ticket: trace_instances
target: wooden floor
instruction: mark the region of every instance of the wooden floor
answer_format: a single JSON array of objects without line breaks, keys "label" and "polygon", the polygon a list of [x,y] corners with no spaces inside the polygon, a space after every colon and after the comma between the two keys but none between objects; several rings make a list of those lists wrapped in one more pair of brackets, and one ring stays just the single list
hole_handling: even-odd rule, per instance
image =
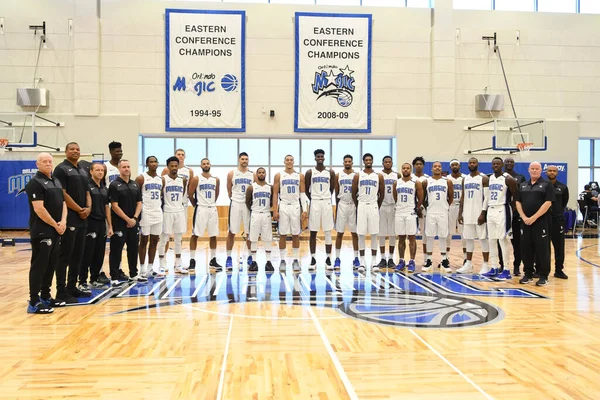
[{"label": "wooden floor", "polygon": [[[435,275],[368,274],[356,277],[349,268],[352,252],[345,254],[341,274],[329,274],[321,264],[316,272],[250,275],[243,273],[207,275],[203,267],[192,277],[171,276],[165,280],[95,292],[90,304],[65,307],[48,316],[26,314],[29,245],[1,248],[0,284],[0,398],[213,399],[599,399],[600,389],[600,248],[598,239],[567,239],[566,282],[551,278],[548,286],[519,285],[516,278],[509,282]],[[456,267],[463,260],[455,240],[451,260]],[[303,242],[303,262],[308,261]],[[237,250],[242,250],[242,242],[236,242]],[[207,259],[204,249],[200,260]]]}]

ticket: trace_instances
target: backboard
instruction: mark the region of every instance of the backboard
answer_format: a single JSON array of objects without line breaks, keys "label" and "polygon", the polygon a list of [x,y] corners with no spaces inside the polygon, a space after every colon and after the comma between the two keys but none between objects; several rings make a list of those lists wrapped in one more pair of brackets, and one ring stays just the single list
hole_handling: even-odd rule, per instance
[{"label": "backboard", "polygon": [[523,143],[532,143],[531,151],[547,151],[546,121],[543,119],[517,118],[519,119],[503,118],[505,119],[496,119],[493,121],[494,133],[492,140],[492,148],[495,150],[501,150],[514,151],[518,150],[518,144]]},{"label": "backboard", "polygon": [[35,147],[37,144],[37,135],[35,131],[36,123],[35,113],[31,112],[0,112],[0,138],[4,138],[8,139],[9,143],[7,147],[11,148],[30,147]]}]

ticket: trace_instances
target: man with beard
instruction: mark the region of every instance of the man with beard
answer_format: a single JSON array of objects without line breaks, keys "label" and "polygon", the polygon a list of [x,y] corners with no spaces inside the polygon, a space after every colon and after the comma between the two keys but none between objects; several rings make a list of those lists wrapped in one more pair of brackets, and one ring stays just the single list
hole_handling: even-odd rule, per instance
[{"label": "man with beard", "polygon": [[438,236],[440,245],[441,261],[440,265],[442,272],[452,272],[448,261],[446,250],[446,242],[448,234],[449,211],[449,207],[453,200],[453,187],[446,178],[442,176],[442,167],[441,162],[435,161],[432,167],[432,176],[423,182],[423,189],[426,191],[428,200],[428,209],[425,230],[427,249],[427,259],[425,264],[422,268],[422,272],[430,272],[432,264],[432,258],[435,236]]},{"label": "man with beard", "polygon": [[78,298],[91,296],[91,291],[81,291],[77,286],[83,254],[87,223],[87,219],[91,212],[92,204],[88,182],[88,175],[78,164],[81,149],[77,143],[71,142],[65,146],[66,159],[55,168],[54,176],[61,184],[68,209],[67,222],[67,228],[61,240],[59,260],[56,270],[57,290],[57,299],[63,300],[69,303],[76,303]]},{"label": "man with beard", "polygon": [[[395,212],[395,232],[398,237],[398,248],[400,260],[395,270],[403,272],[406,268],[408,272],[415,272],[416,241],[417,225],[417,212],[422,204],[424,195],[421,183],[411,176],[411,165],[408,163],[403,163],[401,171],[402,177],[397,179],[393,187],[394,198],[396,203]],[[407,266],[404,259],[407,235],[409,240],[409,247],[410,259]]]},{"label": "man with beard", "polygon": [[568,203],[569,197],[568,187],[557,180],[558,172],[557,166],[547,166],[546,173],[549,182],[553,185],[555,197],[551,210],[551,240],[554,250],[555,268],[554,277],[561,279],[568,279],[568,277],[564,272],[564,265],[565,229],[564,211]]},{"label": "man with beard", "polygon": [[352,197],[352,184],[355,174],[353,167],[353,157],[350,155],[345,155],[343,161],[344,169],[336,175],[336,185],[335,189],[337,202],[335,226],[336,233],[336,251],[334,268],[338,269],[341,265],[340,259],[342,242],[344,233],[347,226],[351,234],[354,253],[353,267],[357,269],[360,265],[358,249],[358,236],[356,233],[356,207]]},{"label": "man with beard", "polygon": [[[513,207],[512,212],[513,213],[512,220],[512,235],[511,242],[513,249],[513,254],[514,258],[513,265],[513,272],[515,276],[521,276],[520,268],[521,260],[521,230],[520,228],[521,220],[518,212]],[[514,171],[515,161],[512,157],[509,157],[504,160],[504,171],[514,178],[519,189],[521,183],[525,182],[525,177],[522,175]],[[500,252],[500,265],[504,266],[504,262],[502,258],[502,252]],[[511,204],[515,204],[514,198],[506,200]]]},{"label": "man with beard", "polygon": [[140,265],[140,274],[145,277],[149,277],[148,268],[145,264],[148,241],[150,242],[148,253],[148,260],[150,268],[152,271],[159,238],[162,231],[163,220],[162,199],[163,180],[156,172],[159,163],[155,156],[150,156],[146,158],[146,166],[149,170],[136,178],[136,182],[142,193],[142,210],[140,224],[140,241],[138,250]]},{"label": "man with beard", "polygon": [[208,158],[203,158],[201,162],[202,173],[198,176],[194,176],[189,186],[189,199],[195,208],[193,221],[192,236],[190,242],[190,268],[195,265],[195,259],[198,237],[204,235],[207,231],[209,236],[210,258],[209,267],[213,268],[214,272],[220,272],[224,269],[218,263],[216,259],[217,237],[219,234],[218,215],[216,204],[219,194],[220,180],[210,174],[211,164]]},{"label": "man with beard", "polygon": [[[488,264],[489,258],[489,242],[487,236],[486,218],[487,206],[489,199],[489,178],[484,174],[479,172],[478,168],[479,164],[477,159],[473,157],[468,160],[468,166],[470,173],[464,178],[461,197],[459,215],[459,223],[464,224],[463,231],[463,236],[466,242],[467,260],[465,264],[456,272],[461,273],[471,273],[473,269],[472,261],[472,257],[474,249],[474,240],[479,239],[482,251],[484,261],[479,273],[484,275],[490,272]],[[495,271],[492,276],[496,275]]]},{"label": "man with beard", "polygon": [[[248,237],[250,230],[250,213],[246,205],[246,190],[251,186],[254,181],[254,173],[248,169],[249,158],[247,152],[241,152],[238,157],[238,167],[228,173],[227,180],[227,188],[230,201],[229,218],[229,228],[226,245],[227,256],[226,263],[226,267],[228,270],[232,269],[233,261],[231,256],[236,234],[240,233],[240,228],[243,223],[243,231],[246,235],[246,244],[249,251],[251,242]],[[247,262],[249,266],[252,264],[252,259],[249,255]]]},{"label": "man with beard", "polygon": [[[428,193],[424,192],[424,197],[422,205],[420,210],[416,210],[420,213],[418,217],[418,232],[420,232],[422,236],[422,244],[424,259],[424,263],[426,263],[427,257],[426,241],[425,232],[425,224],[427,205],[427,194]],[[419,156],[413,159],[412,164],[414,172],[412,176],[418,181],[422,184],[429,178],[429,175],[423,172],[425,162],[424,158]]]},{"label": "man with beard", "polygon": [[[352,190],[352,197],[357,209],[357,232],[359,239],[360,265],[357,272],[365,273],[365,258],[366,236],[368,233],[371,237],[371,255],[370,266],[374,265],[377,253],[377,235],[379,231],[379,209],[383,201],[384,195],[384,187],[383,176],[375,172],[372,167],[373,161],[373,156],[369,152],[363,155],[364,170],[355,175],[353,179]],[[379,271],[378,267],[374,266],[372,271]]]},{"label": "man with beard", "polygon": [[454,194],[453,201],[450,206],[449,215],[449,232],[447,242],[447,254],[449,254],[453,235],[457,234],[461,236],[461,241],[463,252],[463,265],[466,260],[466,242],[463,236],[463,225],[458,223],[458,217],[462,192],[463,181],[466,175],[460,172],[460,163],[456,158],[450,161],[451,174],[447,178],[453,186]]},{"label": "man with beard", "polygon": [[307,171],[305,177],[305,186],[308,198],[310,199],[308,228],[310,232],[310,237],[309,244],[311,256],[310,269],[314,269],[317,263],[315,257],[316,249],[317,233],[321,227],[324,232],[325,240],[326,258],[325,263],[327,269],[333,269],[331,261],[332,240],[332,236],[331,232],[334,227],[331,199],[334,189],[335,174],[332,169],[328,169],[324,166],[325,152],[321,149],[316,149],[314,153],[316,164],[314,168]]},{"label": "man with beard", "polygon": [[249,235],[251,243],[252,263],[248,269],[249,272],[258,272],[258,265],[256,261],[256,257],[259,235],[262,240],[265,248],[266,257],[265,272],[275,272],[271,262],[272,234],[271,214],[272,198],[272,186],[265,182],[266,176],[266,171],[264,167],[259,167],[256,172],[256,182],[249,186],[246,192],[246,204],[251,213]]},{"label": "man with beard", "polygon": [[[377,267],[382,268],[395,268],[395,264],[393,258],[395,247],[395,204],[393,192],[393,186],[397,181],[399,177],[398,173],[392,170],[393,160],[391,156],[385,156],[382,160],[383,169],[381,173],[384,183],[384,198],[380,209],[379,243],[381,259]],[[389,253],[385,254],[385,242],[387,237],[389,241],[388,246]]]},{"label": "man with beard", "polygon": [[122,146],[120,142],[112,141],[108,146],[111,159],[104,163],[104,171],[105,186],[108,188],[113,181],[118,178],[120,174],[118,166],[119,162],[122,158],[123,154]]}]

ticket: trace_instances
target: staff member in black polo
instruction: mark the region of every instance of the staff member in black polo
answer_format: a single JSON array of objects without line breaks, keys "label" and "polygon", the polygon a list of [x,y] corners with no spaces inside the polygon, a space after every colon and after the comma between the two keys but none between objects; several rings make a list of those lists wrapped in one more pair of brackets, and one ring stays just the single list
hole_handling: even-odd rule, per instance
[{"label": "staff member in black polo", "polygon": [[64,306],[65,302],[52,299],[50,294],[53,276],[58,261],[61,237],[65,231],[67,218],[67,209],[64,199],[62,188],[59,181],[52,176],[53,162],[52,156],[48,153],[39,153],[36,163],[38,171],[26,185],[26,192],[28,196],[30,211],[29,223],[32,252],[29,278],[30,300],[27,309],[27,313],[48,314],[54,311],[53,307]]},{"label": "staff member in black polo", "polygon": [[87,222],[86,220],[91,213],[91,197],[89,191],[88,176],[84,169],[79,166],[80,148],[76,142],[70,142],[65,147],[66,159],[55,168],[54,175],[61,183],[66,204],[68,208],[67,223],[67,228],[61,242],[59,261],[56,271],[57,287],[57,298],[70,303],[77,303],[75,298],[92,296],[89,291],[82,291],[77,288],[78,277],[83,255]]},{"label": "staff member in black polo", "polygon": [[104,165],[101,163],[93,163],[90,170],[91,177],[89,181],[90,193],[92,200],[92,210],[88,219],[83,260],[79,275],[79,290],[90,290],[87,281],[89,269],[91,287],[100,288],[110,283],[110,281],[103,272],[101,273],[106,247],[106,237],[110,238],[113,234],[112,221],[109,206],[108,190],[104,184]]},{"label": "staff member in black polo", "polygon": [[[511,242],[513,249],[513,275],[517,276],[521,275],[520,269],[521,259],[521,248],[520,244],[521,240],[521,234],[520,229],[521,219],[517,211],[513,209],[512,224],[512,235]],[[504,161],[504,171],[510,175],[516,180],[517,188],[525,181],[525,177],[514,170],[515,162],[514,158],[508,156]],[[502,252],[499,252],[500,264],[504,267],[502,256]]]},{"label": "staff member in black polo", "polygon": [[[109,187],[109,196],[111,204],[111,215],[114,233],[110,242],[109,262],[111,279],[113,284],[117,284],[131,280],[134,281],[145,282],[148,280],[138,274],[137,265],[137,258],[139,237],[138,236],[138,221],[142,208],[142,199],[141,190],[134,180],[130,179],[131,174],[129,161],[121,159],[118,164],[120,176],[113,181]],[[127,256],[129,268],[130,278],[119,268],[122,257],[122,252],[124,245],[127,245]]]},{"label": "staff member in black polo", "polygon": [[540,286],[547,285],[550,268],[550,216],[548,212],[555,198],[552,184],[541,177],[541,164],[535,161],[529,165],[530,180],[520,184],[516,203],[516,207],[522,221],[521,226],[521,245],[524,268],[524,275],[519,282],[525,284],[532,282],[534,273],[533,266],[535,256],[537,259],[537,271],[540,276],[535,285]]},{"label": "staff member in black polo", "polygon": [[564,251],[565,247],[565,226],[564,211],[568,203],[569,197],[568,187],[557,180],[558,172],[557,166],[548,166],[546,170],[546,175],[549,181],[553,186],[555,196],[555,200],[552,205],[551,212],[551,240],[554,250],[555,268],[554,277],[561,279],[568,279],[568,276],[563,272],[565,255]]}]

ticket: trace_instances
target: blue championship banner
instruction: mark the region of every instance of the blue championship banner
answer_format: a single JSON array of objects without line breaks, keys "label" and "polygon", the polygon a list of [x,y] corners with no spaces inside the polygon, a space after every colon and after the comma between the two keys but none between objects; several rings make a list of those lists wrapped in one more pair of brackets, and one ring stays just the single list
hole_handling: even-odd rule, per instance
[{"label": "blue championship banner", "polygon": [[245,12],[225,10],[189,10],[165,9],[166,67],[166,131],[193,132],[207,131],[216,132],[245,132]]},{"label": "blue championship banner", "polygon": [[295,113],[294,128],[295,132],[326,132],[371,133],[371,62],[372,16],[368,14],[342,14],[308,13],[296,12],[295,17]]},{"label": "blue championship banner", "polygon": [[0,229],[28,229],[29,225],[29,208],[27,195],[24,191],[26,184],[37,171],[35,160],[21,161],[6,161],[0,161]]}]

